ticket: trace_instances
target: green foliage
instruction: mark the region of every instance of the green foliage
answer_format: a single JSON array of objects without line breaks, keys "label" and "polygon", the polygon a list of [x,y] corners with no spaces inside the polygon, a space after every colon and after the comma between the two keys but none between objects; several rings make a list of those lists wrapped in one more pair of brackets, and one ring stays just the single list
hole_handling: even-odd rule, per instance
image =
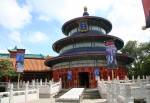
[{"label": "green foliage", "polygon": [[127,54],[135,59],[135,60],[130,66],[129,64],[128,72],[129,76],[132,76],[133,75],[137,77],[139,75],[150,75],[150,42],[139,43],[136,41],[128,41],[127,43],[121,51],[123,53]]},{"label": "green foliage", "polygon": [[15,70],[11,61],[7,60],[1,60],[0,63],[0,78],[3,77],[13,77],[17,76],[17,74]]}]

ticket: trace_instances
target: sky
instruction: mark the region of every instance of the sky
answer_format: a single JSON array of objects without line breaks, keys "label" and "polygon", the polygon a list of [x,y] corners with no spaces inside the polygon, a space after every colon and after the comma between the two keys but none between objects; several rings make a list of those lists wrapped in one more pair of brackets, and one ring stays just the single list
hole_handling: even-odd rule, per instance
[{"label": "sky", "polygon": [[8,49],[11,49],[15,47],[26,49],[26,54],[40,54],[54,56],[59,55],[52,50],[52,44],[58,40],[65,37],[61,30],[62,25],[69,20],[78,17],[82,17],[84,5],[88,8],[88,13],[92,16],[99,16],[107,19],[111,22],[113,26],[112,31],[108,35],[113,35],[118,37],[122,39],[125,43],[130,40],[135,40],[139,42],[148,42],[150,39],[150,29],[144,30],[140,29],[145,25],[145,20],[144,13],[142,5],[141,0],[0,0],[0,53],[6,53]]}]

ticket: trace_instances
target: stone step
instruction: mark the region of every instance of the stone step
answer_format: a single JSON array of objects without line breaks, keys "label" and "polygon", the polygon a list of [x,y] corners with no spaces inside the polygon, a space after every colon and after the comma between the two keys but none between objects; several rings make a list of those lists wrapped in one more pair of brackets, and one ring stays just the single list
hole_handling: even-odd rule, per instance
[{"label": "stone step", "polygon": [[100,99],[101,98],[99,93],[97,89],[87,89],[84,91],[83,98],[84,99]]},{"label": "stone step", "polygon": [[107,100],[105,99],[85,99],[81,102],[84,103],[107,103]]},{"label": "stone step", "polygon": [[71,89],[62,89],[58,94],[54,96],[54,98],[58,98],[70,90]]}]

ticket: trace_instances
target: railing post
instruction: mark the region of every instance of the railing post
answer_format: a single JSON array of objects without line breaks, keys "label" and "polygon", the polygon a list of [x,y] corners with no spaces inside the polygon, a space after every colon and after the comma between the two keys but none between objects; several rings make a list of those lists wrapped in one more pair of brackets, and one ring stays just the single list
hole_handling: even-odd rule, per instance
[{"label": "railing post", "polygon": [[149,83],[149,78],[150,77],[146,76],[146,83]]},{"label": "railing post", "polygon": [[142,86],[142,82],[140,78],[140,76],[137,77],[137,82],[138,86],[142,87],[140,86]]},{"label": "railing post", "polygon": [[144,74],[142,79],[145,80],[145,77]]},{"label": "railing post", "polygon": [[45,85],[47,85],[47,78],[45,78]]},{"label": "railing post", "polygon": [[59,92],[62,88],[62,79],[60,77],[59,81],[60,85],[59,83]]},{"label": "railing post", "polygon": [[108,82],[110,82],[110,76],[108,76]]},{"label": "railing post", "polygon": [[33,78],[32,83],[33,88],[35,88],[35,78],[34,80]]},{"label": "railing post", "polygon": [[147,84],[146,87],[146,97],[147,95],[146,99],[146,103],[150,103],[150,84]]},{"label": "railing post", "polygon": [[20,88],[24,87],[23,86],[23,82],[24,81],[20,80]]},{"label": "railing post", "polygon": [[39,88],[38,84],[36,90],[37,96],[37,100],[39,100]]},{"label": "railing post", "polygon": [[42,86],[42,79],[40,79],[40,86]]},{"label": "railing post", "polygon": [[39,85],[38,79],[36,79],[36,85]]},{"label": "railing post", "polygon": [[51,81],[54,82],[53,77]]},{"label": "railing post", "polygon": [[81,95],[83,94],[79,95],[79,103],[81,103],[82,99],[83,99],[83,95]]},{"label": "railing post", "polygon": [[10,91],[10,88],[11,84],[12,83],[8,82],[7,89],[7,91]]},{"label": "railing post", "polygon": [[126,84],[125,87],[125,95],[126,101],[127,103],[130,102],[131,98],[132,100],[131,89],[131,84]]},{"label": "railing post", "polygon": [[125,82],[129,82],[129,80],[126,74],[125,76]]},{"label": "railing post", "polygon": [[25,103],[27,103],[28,99],[28,87],[29,83],[28,85],[29,82],[27,82],[25,88]]},{"label": "railing post", "polygon": [[50,96],[51,98],[51,93],[52,87],[51,89],[52,85],[52,81],[50,79],[49,84],[49,89]]},{"label": "railing post", "polygon": [[117,81],[119,81],[119,76],[117,76]]},{"label": "railing post", "polygon": [[26,83],[25,82],[24,80],[23,82],[23,88],[24,88]]},{"label": "railing post", "polygon": [[9,99],[9,103],[13,103],[13,84],[10,84],[10,92]]},{"label": "railing post", "polygon": [[132,82],[135,82],[134,75],[132,75]]}]

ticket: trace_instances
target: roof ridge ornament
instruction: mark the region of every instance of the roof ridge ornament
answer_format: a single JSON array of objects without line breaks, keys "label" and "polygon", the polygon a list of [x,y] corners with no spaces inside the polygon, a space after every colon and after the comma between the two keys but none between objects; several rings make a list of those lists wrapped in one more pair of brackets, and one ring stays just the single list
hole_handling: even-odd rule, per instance
[{"label": "roof ridge ornament", "polygon": [[87,7],[85,5],[84,10],[83,16],[89,16],[89,13],[87,11]]}]

